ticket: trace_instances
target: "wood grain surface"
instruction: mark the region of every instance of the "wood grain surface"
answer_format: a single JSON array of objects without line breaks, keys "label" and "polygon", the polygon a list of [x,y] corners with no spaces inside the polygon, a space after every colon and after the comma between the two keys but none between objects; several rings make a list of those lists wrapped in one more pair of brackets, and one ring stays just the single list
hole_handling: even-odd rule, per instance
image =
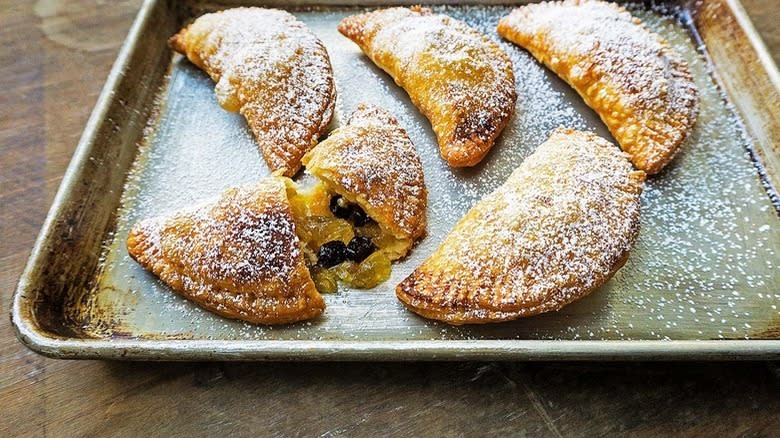
[{"label": "wood grain surface", "polygon": [[[522,435],[581,436],[625,434],[658,435],[776,436],[780,430],[780,368],[777,363],[698,364],[694,363],[587,363],[424,363],[420,364],[364,363],[126,363],[95,361],[60,361],[47,359],[27,350],[16,340],[6,316],[0,319],[0,436],[206,435],[231,433],[256,436],[279,435]],[[12,292],[64,171],[117,52],[141,2],[89,0],[1,0],[0,9],[0,221],[0,310],[7,315]],[[776,0],[742,0],[777,61],[780,56],[780,3]]]}]

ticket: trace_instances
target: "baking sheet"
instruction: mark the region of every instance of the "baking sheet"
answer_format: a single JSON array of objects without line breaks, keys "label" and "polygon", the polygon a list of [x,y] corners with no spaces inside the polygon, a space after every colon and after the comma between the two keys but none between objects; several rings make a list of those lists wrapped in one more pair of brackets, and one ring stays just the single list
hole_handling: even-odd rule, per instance
[{"label": "baking sheet", "polygon": [[594,131],[614,142],[600,120],[567,85],[533,60],[525,51],[500,39],[494,31],[497,20],[511,9],[505,6],[447,6],[434,9],[464,21],[497,40],[513,60],[518,92],[516,115],[484,162],[470,170],[451,170],[441,159],[429,124],[410,103],[408,96],[335,29],[339,20],[357,9],[331,8],[299,10],[294,13],[322,39],[332,59],[338,93],[336,125],[361,101],[380,105],[396,115],[421,154],[429,193],[428,236],[404,262],[394,265],[391,280],[372,290],[352,290],[341,286],[338,294],[326,295],[327,312],[317,320],[287,326],[265,327],[220,318],[176,295],[127,256],[125,242],[127,231],[137,219],[169,212],[217,194],[229,186],[249,183],[269,173],[241,116],[223,111],[216,103],[211,79],[179,55],[172,57],[169,81],[160,93],[160,116],[152,121],[123,194],[114,237],[108,242],[99,281],[68,311],[70,320],[89,336],[103,338],[242,340],[349,340],[372,341],[493,339],[614,340],[683,340],[768,338],[780,322],[780,279],[777,273],[780,230],[777,211],[760,179],[740,123],[711,78],[706,61],[686,28],[668,16],[634,7],[633,12],[674,46],[688,60],[701,96],[701,112],[696,127],[675,161],[661,175],[648,179],[642,199],[642,231],[628,262],[602,289],[560,311],[514,322],[485,326],[454,327],[422,319],[402,308],[392,289],[435,249],[458,219],[479,199],[502,183],[514,168],[559,125]]}]

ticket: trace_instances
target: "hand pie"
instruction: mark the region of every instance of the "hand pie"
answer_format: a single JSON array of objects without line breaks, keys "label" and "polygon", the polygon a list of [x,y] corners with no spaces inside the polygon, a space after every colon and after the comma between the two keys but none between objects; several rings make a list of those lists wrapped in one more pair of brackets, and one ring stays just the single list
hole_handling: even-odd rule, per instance
[{"label": "hand pie", "polygon": [[267,178],[253,186],[229,189],[215,202],[168,216],[145,220],[136,224],[129,234],[127,242],[128,252],[136,261],[156,275],[175,291],[206,309],[226,317],[262,324],[288,323],[313,318],[321,314],[325,306],[322,298],[317,291],[306,267],[300,241],[297,235],[284,181],[280,178]]},{"label": "hand pie", "polygon": [[631,168],[627,155],[605,140],[593,134],[565,129],[559,129],[517,168],[504,184],[474,206],[455,227],[436,251],[396,288],[397,297],[411,310],[425,317],[453,324],[489,323],[515,319],[558,309],[600,287],[623,265],[639,231],[640,195],[645,174]]},{"label": "hand pie", "polygon": [[304,156],[303,162],[308,172],[320,179],[328,189],[363,209],[369,217],[376,221],[382,231],[396,240],[391,248],[384,248],[392,260],[403,257],[416,240],[424,235],[426,224],[427,191],[425,185],[422,164],[414,146],[405,131],[391,114],[378,107],[360,104],[344,126],[332,132],[329,137]]},{"label": "hand pie", "polygon": [[405,89],[413,102],[430,121],[437,138],[443,158],[453,167],[473,166],[480,162],[490,149],[514,112],[516,93],[511,60],[496,43],[464,23],[443,15],[434,15],[429,9],[414,7],[410,8],[391,8],[347,17],[340,22],[338,30],[359,45],[375,64],[391,75],[398,85]]},{"label": "hand pie", "polygon": [[526,5],[518,8],[498,23],[498,34],[523,47],[573,87],[600,116],[624,151],[628,152],[635,166],[650,174],[658,173],[673,157],[693,126],[698,114],[697,89],[684,59],[659,36],[649,30],[621,6],[597,0],[566,0]]},{"label": "hand pie", "polygon": [[360,104],[345,125],[331,133],[329,137],[304,156],[303,161],[309,173],[320,179],[318,184],[305,190],[292,184],[288,190],[299,231],[316,286],[322,292],[335,292],[338,280],[354,288],[371,288],[387,280],[391,271],[391,261],[404,257],[415,242],[425,234],[427,197],[421,162],[412,142],[393,116],[378,107]]},{"label": "hand pie", "polygon": [[270,169],[291,176],[299,170],[301,157],[314,146],[325,132],[333,114],[335,99],[335,89],[331,64],[324,45],[304,24],[285,11],[259,8],[236,8],[201,16],[170,39],[170,46],[208,74],[216,83],[216,93],[220,106],[229,111],[238,111],[244,116]]}]

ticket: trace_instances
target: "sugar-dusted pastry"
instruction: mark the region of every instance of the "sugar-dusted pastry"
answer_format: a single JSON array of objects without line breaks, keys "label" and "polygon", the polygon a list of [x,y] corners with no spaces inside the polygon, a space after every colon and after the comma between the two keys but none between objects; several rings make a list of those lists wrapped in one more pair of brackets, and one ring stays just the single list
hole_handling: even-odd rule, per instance
[{"label": "sugar-dusted pastry", "polygon": [[[304,156],[303,161],[307,171],[322,182],[313,189],[291,195],[294,210],[300,224],[301,236],[313,258],[315,282],[321,287],[323,277],[336,278],[354,287],[365,288],[374,286],[390,277],[390,261],[404,257],[416,241],[425,234],[427,195],[421,162],[414,146],[405,131],[390,113],[378,107],[360,104],[345,125],[332,132],[329,137]],[[321,237],[322,229],[341,230],[328,237]]]},{"label": "sugar-dusted pastry", "polygon": [[270,169],[291,176],[299,170],[301,157],[312,148],[326,131],[333,114],[335,99],[335,88],[331,64],[325,46],[304,24],[285,11],[252,7],[230,9],[201,16],[170,39],[170,46],[206,72],[216,83],[216,93],[219,104],[228,111],[238,111],[244,116]]},{"label": "sugar-dusted pastry", "polygon": [[262,324],[288,323],[313,318],[321,314],[325,306],[322,298],[315,288],[306,266],[283,179],[271,177],[263,180],[252,186],[228,189],[216,201],[170,215],[141,221],[132,228],[127,239],[128,253],[141,265],[156,275],[175,291],[206,309],[226,317]]},{"label": "sugar-dusted pastry", "polygon": [[414,146],[405,131],[391,114],[378,107],[362,104],[352,113],[345,126],[334,131],[322,142],[303,158],[307,171],[321,180],[332,192],[361,207],[369,217],[377,222],[381,230],[394,237],[399,245],[392,249],[391,259],[396,259],[404,256],[413,243],[425,234],[426,220],[427,194],[421,161]]},{"label": "sugar-dusted pastry", "polygon": [[514,112],[516,93],[511,60],[494,41],[462,22],[444,15],[435,15],[427,8],[414,7],[410,8],[389,8],[344,18],[338,26],[339,31],[359,45],[373,62],[392,76],[396,83],[406,90],[412,101],[429,120],[438,139],[442,157],[453,167],[473,166],[480,162],[490,149]]},{"label": "sugar-dusted pastry", "polygon": [[569,303],[588,294],[606,282],[624,263],[639,231],[640,195],[645,172],[633,170],[627,155],[609,142],[593,134],[565,129],[559,129],[514,171],[505,183],[474,206],[459,222],[436,251],[396,288],[397,297],[411,310],[425,317],[453,324],[489,323],[510,320],[559,309]]},{"label": "sugar-dusted pastry", "polygon": [[651,175],[659,172],[674,156],[694,125],[698,114],[697,90],[685,60],[658,35],[652,32],[623,8],[611,3],[598,0],[566,0],[526,5],[518,8],[498,22],[498,34],[523,47],[572,86],[600,116],[624,151],[628,152],[635,166]]}]

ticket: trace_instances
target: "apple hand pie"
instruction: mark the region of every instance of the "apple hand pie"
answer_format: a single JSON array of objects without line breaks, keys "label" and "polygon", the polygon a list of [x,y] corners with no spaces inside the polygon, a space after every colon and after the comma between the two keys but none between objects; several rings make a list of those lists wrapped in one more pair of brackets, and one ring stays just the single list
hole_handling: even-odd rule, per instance
[{"label": "apple hand pie", "polygon": [[526,5],[518,8],[498,22],[498,33],[503,37],[525,48],[535,57],[572,86],[599,115],[624,151],[630,154],[635,167],[651,174],[658,173],[673,157],[694,125],[698,114],[698,95],[686,61],[659,36],[649,30],[622,7],[599,0],[566,0]]},{"label": "apple hand pie", "polygon": [[497,44],[484,35],[462,22],[446,16],[433,14],[429,9],[414,7],[410,8],[392,8],[346,17],[339,23],[338,30],[359,45],[363,52],[378,66],[391,75],[398,85],[405,89],[412,101],[429,120],[438,139],[442,157],[453,167],[474,166],[483,159],[513,114],[516,100],[516,93],[511,60]]},{"label": "apple hand pie", "polygon": [[645,172],[633,170],[626,154],[607,141],[593,134],[560,128],[515,170],[505,183],[474,206],[455,227],[436,251],[396,288],[397,297],[411,310],[427,318],[441,320],[451,324],[489,323],[515,319],[554,310],[588,294],[606,282],[625,262],[639,231],[640,195]]},{"label": "apple hand pie", "polygon": [[158,277],[175,291],[206,309],[226,317],[262,324],[287,323],[314,318],[321,314],[325,306],[308,272],[286,191],[286,186],[282,178],[267,178],[253,186],[229,189],[214,202],[168,216],[153,218],[139,222],[130,231],[127,241],[128,253],[139,263]]},{"label": "apple hand pie", "polygon": [[390,113],[378,107],[360,104],[345,125],[337,129],[303,158],[307,171],[322,182],[307,192],[299,191],[290,195],[302,238],[307,246],[315,282],[322,292],[335,290],[337,279],[357,288],[370,288],[386,280],[390,276],[391,261],[404,257],[416,241],[424,235],[426,224],[427,192],[424,180],[422,164],[414,146],[405,131]]},{"label": "apple hand pie", "polygon": [[335,89],[332,69],[326,49],[320,40],[302,23],[286,11],[258,8],[236,8],[201,16],[170,39],[169,44],[175,50],[185,55],[194,64],[205,71],[216,83],[216,93],[220,106],[229,111],[238,111],[244,116],[270,169],[291,176],[299,170],[301,157],[317,144],[318,140],[326,131],[334,111]]}]

